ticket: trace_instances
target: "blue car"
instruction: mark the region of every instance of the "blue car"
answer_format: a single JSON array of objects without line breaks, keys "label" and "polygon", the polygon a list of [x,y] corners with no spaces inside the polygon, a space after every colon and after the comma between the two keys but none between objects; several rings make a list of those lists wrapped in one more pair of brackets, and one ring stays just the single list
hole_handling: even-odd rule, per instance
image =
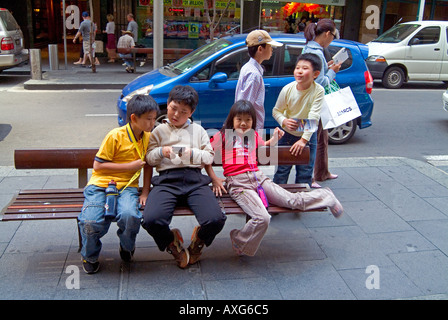
[{"label": "blue car", "polygon": [[[241,34],[218,39],[199,48],[177,61],[147,73],[135,79],[124,88],[117,104],[119,125],[124,125],[126,121],[126,105],[133,95],[140,94],[150,94],[160,106],[162,113],[158,121],[162,120],[166,115],[167,100],[170,90],[176,85],[190,85],[199,93],[199,103],[193,115],[193,121],[198,121],[212,135],[214,130],[219,130],[222,126],[234,101],[235,91],[240,69],[249,59],[245,42],[247,34]],[[371,117],[374,103],[371,95],[373,80],[367,68],[365,61],[368,55],[368,47],[361,43],[345,40],[334,40],[325,51],[329,59],[343,47],[348,48],[349,58],[343,64],[335,79],[341,88],[350,86],[360,108],[362,116],[339,127],[329,130],[329,142],[335,144],[342,144],[349,140],[355,132],[357,127],[362,129],[371,126]],[[265,129],[272,129],[279,125],[272,116],[272,111],[281,90],[286,84],[294,81],[293,72],[296,60],[305,45],[306,40],[298,35],[290,34],[273,34],[271,38],[284,44],[281,48],[275,48],[271,59],[262,63],[265,68],[264,79],[266,92],[265,101]]]}]

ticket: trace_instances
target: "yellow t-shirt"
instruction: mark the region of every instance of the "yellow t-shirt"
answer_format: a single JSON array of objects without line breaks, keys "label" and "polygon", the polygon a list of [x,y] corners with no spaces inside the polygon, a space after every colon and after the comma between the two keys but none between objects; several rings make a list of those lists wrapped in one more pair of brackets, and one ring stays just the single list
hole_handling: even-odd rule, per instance
[{"label": "yellow t-shirt", "polygon": [[[95,157],[95,161],[103,162],[126,163],[140,159],[138,152],[132,141],[127,129],[127,125],[114,129],[109,132],[104,139]],[[130,171],[116,172],[112,174],[106,174],[97,172],[93,169],[88,185],[92,184],[97,186],[106,188],[111,180],[115,181],[119,190],[124,187],[128,183],[135,173],[136,172]],[[149,132],[144,132],[141,138],[137,140],[137,145],[140,151],[142,151],[145,156],[148,145],[150,134]],[[128,187],[138,187],[139,179],[135,179]]]}]

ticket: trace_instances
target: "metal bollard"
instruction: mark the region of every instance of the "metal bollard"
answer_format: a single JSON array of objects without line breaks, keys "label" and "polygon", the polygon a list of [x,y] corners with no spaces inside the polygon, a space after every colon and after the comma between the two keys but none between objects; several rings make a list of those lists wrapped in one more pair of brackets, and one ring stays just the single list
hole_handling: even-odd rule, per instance
[{"label": "metal bollard", "polygon": [[58,70],[58,61],[59,63],[58,54],[58,49],[57,44],[50,44],[49,46],[48,44],[49,60],[50,70]]},{"label": "metal bollard", "polygon": [[31,75],[31,79],[34,80],[42,80],[42,75],[41,54],[41,50],[39,49],[29,49],[30,55]]}]

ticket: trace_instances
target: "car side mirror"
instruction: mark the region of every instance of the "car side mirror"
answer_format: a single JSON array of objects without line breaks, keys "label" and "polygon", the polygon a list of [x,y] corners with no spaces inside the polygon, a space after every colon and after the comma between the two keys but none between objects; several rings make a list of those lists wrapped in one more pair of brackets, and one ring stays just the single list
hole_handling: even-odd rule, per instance
[{"label": "car side mirror", "polygon": [[211,88],[215,88],[217,83],[224,83],[226,82],[228,78],[226,73],[221,72],[217,72],[219,73],[214,74],[210,80],[209,83],[209,87]]}]

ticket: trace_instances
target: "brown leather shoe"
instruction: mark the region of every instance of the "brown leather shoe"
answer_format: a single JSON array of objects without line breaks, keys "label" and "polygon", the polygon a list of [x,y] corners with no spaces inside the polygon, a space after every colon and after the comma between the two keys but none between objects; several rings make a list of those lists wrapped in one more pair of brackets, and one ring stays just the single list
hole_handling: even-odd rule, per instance
[{"label": "brown leather shoe", "polygon": [[172,229],[171,232],[173,233],[174,237],[174,241],[167,247],[166,251],[171,254],[172,254],[177,263],[178,266],[183,269],[184,268],[188,266],[189,258],[189,254],[188,250],[185,250],[182,245],[183,243],[183,239],[179,229]]},{"label": "brown leather shoe", "polygon": [[197,262],[200,258],[204,247],[204,241],[200,239],[197,235],[201,227],[200,226],[196,226],[193,231],[192,235],[191,240],[192,241],[188,248],[188,249],[190,256],[189,260],[189,264],[193,264]]}]

